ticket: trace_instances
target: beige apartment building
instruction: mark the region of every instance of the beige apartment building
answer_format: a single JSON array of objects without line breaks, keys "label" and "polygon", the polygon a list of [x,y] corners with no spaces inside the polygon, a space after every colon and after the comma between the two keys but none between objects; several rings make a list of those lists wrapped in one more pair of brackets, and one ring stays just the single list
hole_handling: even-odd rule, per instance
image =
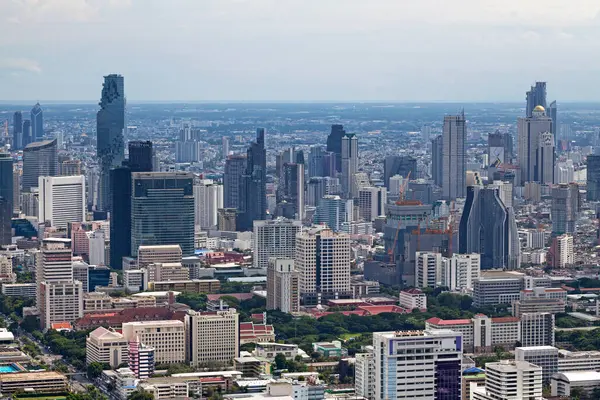
[{"label": "beige apartment building", "polygon": [[118,367],[122,363],[127,362],[128,356],[128,344],[123,335],[112,330],[109,330],[103,327],[100,327],[91,332],[86,340],[86,362],[88,365],[94,362],[104,363],[110,365],[113,369]]},{"label": "beige apartment building", "polygon": [[155,263],[180,263],[182,259],[182,251],[180,245],[150,245],[148,246],[139,246],[138,251],[138,269],[145,268],[149,265]]},{"label": "beige apartment building", "polygon": [[187,347],[188,349],[188,361],[193,367],[208,362],[221,362],[229,364],[233,359],[239,355],[239,316],[235,309],[230,308],[228,311],[206,312],[201,313],[193,311],[189,311],[185,318],[185,322],[188,339]]},{"label": "beige apartment building", "polygon": [[186,356],[186,337],[184,323],[178,320],[163,320],[161,321],[142,321],[123,323],[122,328],[123,336],[127,342],[137,341],[138,337],[140,342],[155,349],[155,364],[166,364],[181,363],[185,362]]}]

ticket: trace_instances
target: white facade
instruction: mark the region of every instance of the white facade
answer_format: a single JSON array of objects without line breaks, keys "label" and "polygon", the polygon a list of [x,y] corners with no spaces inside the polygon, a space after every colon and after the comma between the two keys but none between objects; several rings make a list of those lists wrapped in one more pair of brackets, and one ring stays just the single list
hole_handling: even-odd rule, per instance
[{"label": "white facade", "polygon": [[572,160],[567,160],[564,162],[560,162],[556,164],[555,171],[555,182],[553,183],[560,184],[567,184],[575,182],[575,171],[574,166]]},{"label": "white facade", "polygon": [[83,316],[83,291],[81,282],[77,281],[68,281],[64,282],[42,282],[40,286],[40,299],[38,303],[38,307],[40,314],[41,326],[43,330],[49,330],[54,323],[62,323],[66,322],[71,323]]},{"label": "white facade", "polygon": [[415,256],[416,260],[415,277],[416,286],[420,288],[430,287],[435,288],[441,284],[442,276],[442,256],[440,253],[428,252],[416,252]]},{"label": "white facade", "polygon": [[68,222],[84,222],[86,214],[85,178],[82,174],[78,176],[58,176],[54,177],[48,176],[39,177],[39,202],[38,217],[40,222],[49,221],[52,227],[61,228],[67,228]]},{"label": "white facade", "polygon": [[162,364],[183,363],[186,359],[186,336],[183,322],[176,320],[170,320],[166,321],[144,321],[123,323],[122,328],[123,335],[126,341],[131,342],[138,341],[143,344],[154,348],[155,352],[155,364]]},{"label": "white facade", "polygon": [[449,258],[443,258],[442,277],[442,286],[446,286],[452,291],[461,291],[473,289],[473,284],[480,276],[480,255],[474,253],[472,254],[454,254]]},{"label": "white facade", "polygon": [[234,358],[239,356],[239,317],[235,309],[231,308],[226,311],[220,311],[209,313],[203,313],[191,311],[186,315],[185,324],[188,340],[188,362],[193,366],[198,366],[199,364],[211,361],[230,363]]},{"label": "white facade", "polygon": [[427,297],[425,293],[418,289],[406,289],[399,292],[399,306],[411,310],[415,309],[423,310],[427,308]]},{"label": "white facade", "polygon": [[66,239],[45,239],[42,243],[42,248],[36,255],[36,283],[38,292],[37,299],[39,305],[39,295],[40,287],[42,282],[68,282],[73,280],[73,271],[72,256],[71,241]]},{"label": "white facade", "polygon": [[89,263],[92,265],[106,265],[105,260],[105,244],[106,238],[103,230],[96,230],[96,231],[86,232],[87,237],[89,242]]},{"label": "white facade", "polygon": [[283,312],[290,313],[299,311],[299,303],[298,286],[299,282],[298,272],[294,269],[294,259],[278,259],[273,257],[269,259],[269,264],[267,272],[267,309],[277,309]]},{"label": "white facade", "polygon": [[523,347],[542,346],[555,346],[555,341],[554,331],[555,325],[555,315],[548,313],[524,313],[521,317],[521,344]]},{"label": "white facade", "polygon": [[109,365],[113,368],[116,368],[123,363],[127,361],[128,345],[122,334],[102,327],[100,327],[91,332],[86,340],[86,362],[88,365],[94,362],[105,363]]},{"label": "white facade", "polygon": [[374,399],[375,384],[374,377],[375,368],[373,351],[366,353],[357,353],[355,356],[356,360],[355,365],[355,395],[368,399]]},{"label": "white facade", "polygon": [[[374,383],[374,399],[381,400],[393,399],[397,400],[432,399],[439,398],[439,393],[444,392],[447,398],[457,399],[461,398],[461,391],[460,378],[462,370],[462,355],[461,334],[448,330],[415,331],[377,332],[373,333],[374,361],[374,372],[372,376]],[[443,372],[437,370],[441,365],[445,365]],[[453,381],[451,387],[446,386],[449,381]],[[446,381],[437,378],[443,375]],[[457,377],[453,379],[448,377]]]},{"label": "white facade", "polygon": [[384,208],[387,203],[387,189],[384,187],[369,187],[359,190],[359,214],[362,219],[370,222],[375,220],[376,218],[385,214]]},{"label": "white facade", "polygon": [[525,399],[532,400],[542,400],[542,368],[533,364],[523,361],[503,360],[496,363],[488,363],[485,365],[486,375],[486,380],[485,387],[481,386],[471,390],[471,400],[521,400]]},{"label": "white facade", "polygon": [[358,142],[357,137],[353,134],[346,134],[342,139],[342,183],[341,181],[342,188],[342,192],[345,198],[350,199],[358,196],[358,190],[355,176],[358,171]]},{"label": "white facade", "polygon": [[218,209],[223,207],[223,185],[214,182],[213,180],[204,179],[196,182],[194,186],[195,214],[195,225],[199,226],[203,229],[216,229],[218,222]]},{"label": "white facade", "polygon": [[559,396],[570,397],[575,388],[576,389],[580,390],[591,396],[594,389],[600,388],[600,372],[594,371],[578,371],[576,372],[572,372],[558,373],[553,376],[551,380],[551,396]]},{"label": "white facade", "polygon": [[[546,116],[544,111],[534,111],[533,116],[525,118],[519,118],[517,122],[518,134],[518,161],[521,176],[520,180],[521,184],[528,182],[538,182],[541,184],[551,184],[554,182],[545,182],[540,179],[536,179],[535,172],[537,165],[536,158],[539,147],[540,137],[543,133],[552,132],[552,119]],[[552,165],[551,173],[555,167]]]},{"label": "white facade", "polygon": [[589,370],[600,370],[600,351],[581,351],[573,352],[566,350],[559,350],[558,367],[558,372],[586,371]]},{"label": "white facade", "polygon": [[536,346],[532,347],[515,347],[515,361],[527,361],[542,368],[542,379],[545,384],[549,383],[552,375],[558,372],[558,348],[551,346]]},{"label": "white facade", "polygon": [[565,268],[566,266],[574,264],[574,251],[573,236],[568,234],[564,234],[554,238],[553,254],[554,260],[553,265],[557,268]]},{"label": "white facade", "polygon": [[269,258],[273,257],[285,259],[290,259],[294,258],[295,250],[296,236],[302,229],[302,221],[290,220],[282,218],[268,221],[254,221],[253,228],[254,233],[253,238],[254,242],[253,253],[253,264],[254,268],[267,268],[269,263]]},{"label": "white facade", "polygon": [[146,290],[148,287],[148,273],[147,269],[143,268],[144,269],[128,270],[123,271],[124,282],[124,286],[129,290],[134,292]]}]

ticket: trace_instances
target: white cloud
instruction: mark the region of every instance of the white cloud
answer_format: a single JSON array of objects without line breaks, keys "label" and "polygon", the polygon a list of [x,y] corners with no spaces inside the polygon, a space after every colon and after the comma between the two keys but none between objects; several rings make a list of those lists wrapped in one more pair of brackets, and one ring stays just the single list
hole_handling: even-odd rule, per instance
[{"label": "white cloud", "polygon": [[14,73],[23,72],[29,72],[38,74],[42,72],[42,69],[37,61],[31,59],[23,58],[0,58],[0,70],[6,70],[10,71]]}]

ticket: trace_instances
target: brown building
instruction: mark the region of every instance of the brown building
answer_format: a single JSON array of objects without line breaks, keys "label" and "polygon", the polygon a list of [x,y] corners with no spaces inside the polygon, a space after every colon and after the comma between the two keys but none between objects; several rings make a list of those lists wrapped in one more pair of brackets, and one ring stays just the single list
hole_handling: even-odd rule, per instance
[{"label": "brown building", "polygon": [[181,292],[204,293],[217,293],[220,288],[220,281],[217,279],[192,279],[194,280],[172,281],[166,281],[150,283],[151,290],[158,291],[176,291]]}]

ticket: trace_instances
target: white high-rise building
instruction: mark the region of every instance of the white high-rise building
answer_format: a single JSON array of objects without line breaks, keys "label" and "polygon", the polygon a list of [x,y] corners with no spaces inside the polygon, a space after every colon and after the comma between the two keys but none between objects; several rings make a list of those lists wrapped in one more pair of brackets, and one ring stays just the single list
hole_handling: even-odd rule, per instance
[{"label": "white high-rise building", "polygon": [[564,162],[560,162],[556,164],[555,170],[554,183],[559,184],[568,184],[576,181],[574,177],[575,171],[574,166],[572,160],[567,160]]},{"label": "white high-rise building", "polygon": [[402,186],[404,181],[404,178],[400,175],[395,175],[389,178],[389,188],[390,196],[394,197],[398,197]]},{"label": "white high-rise building", "polygon": [[105,236],[104,231],[100,230],[86,232],[89,244],[89,263],[92,265],[106,265],[105,260]]},{"label": "white high-rise building", "polygon": [[300,294],[305,304],[320,304],[322,299],[338,298],[351,292],[350,279],[350,267],[351,256],[350,237],[345,234],[336,234],[327,227],[316,226],[297,234],[296,238],[295,267],[299,274],[300,281],[299,288]]},{"label": "white high-rise building", "polygon": [[239,355],[239,316],[235,309],[230,308],[228,311],[220,311],[208,313],[202,313],[193,311],[189,311],[185,318],[185,327],[188,340],[187,345],[188,352],[187,357],[187,361],[193,366],[197,366],[202,363],[214,361],[218,362],[229,363]]},{"label": "white high-rise building", "polygon": [[543,387],[542,382],[542,368],[525,361],[504,360],[494,363],[486,363],[485,366],[486,375],[485,386],[471,387],[471,400],[543,400],[542,391]]},{"label": "white high-rise building", "polygon": [[[517,122],[518,130],[518,156],[519,170],[521,175],[520,180],[521,184],[528,182],[537,182],[541,184],[552,184],[553,180],[547,181],[554,173],[553,143],[552,146],[552,157],[550,157],[550,143],[546,144],[552,135],[552,119],[546,115],[545,110],[540,104],[534,109],[531,117],[519,118]],[[541,139],[543,134],[545,134],[543,142]],[[537,156],[545,156],[544,160]],[[545,170],[550,167],[550,172]],[[541,142],[542,148],[539,147]]]},{"label": "white high-rise building", "polygon": [[364,188],[359,191],[359,214],[361,218],[368,222],[373,221],[380,216],[385,215],[384,207],[387,202],[387,189],[384,187],[367,187],[369,188]]},{"label": "white high-rise building", "polygon": [[415,271],[415,283],[418,288],[432,287],[433,288],[440,286],[442,278],[442,256],[440,253],[430,252],[416,252],[415,255],[416,262]]},{"label": "white high-rise building", "polygon": [[217,227],[218,221],[217,217],[219,208],[223,208],[223,185],[216,183],[213,180],[203,179],[197,181],[194,186],[195,214],[195,224],[203,229],[214,229]]},{"label": "white high-rise building", "polygon": [[282,259],[270,257],[267,273],[267,309],[277,309],[283,312],[289,313],[299,311],[299,304],[298,285],[299,281],[298,274],[294,267],[294,259]]},{"label": "white high-rise building", "polygon": [[471,254],[454,254],[449,258],[443,258],[442,275],[442,286],[448,287],[452,291],[461,291],[473,288],[474,281],[480,277],[480,255],[475,253]]},{"label": "white high-rise building", "polygon": [[423,331],[411,331],[377,332],[373,333],[374,361],[374,372],[372,376],[374,384],[374,394],[373,399],[382,400],[392,399],[397,400],[434,399],[461,399],[461,389],[462,360],[463,354],[461,333],[448,330],[427,330]]},{"label": "white high-rise building", "polygon": [[52,328],[52,324],[59,323],[72,323],[83,316],[83,290],[81,281],[71,281],[47,282],[41,282],[39,289],[39,295],[38,308],[40,315],[41,328],[45,331]]},{"label": "white high-rise building", "polygon": [[465,145],[467,128],[464,113],[453,116],[445,116],[444,120],[443,135],[443,149],[442,154],[443,164],[442,175],[443,198],[449,200],[466,197],[466,163],[465,159],[466,153]]},{"label": "white high-rise building", "polygon": [[86,199],[85,178],[82,174],[78,176],[45,176],[39,177],[39,202],[38,217],[40,222],[49,221],[52,227],[61,228],[67,228],[68,222],[84,222],[86,214]]},{"label": "white high-rise building", "polygon": [[558,268],[564,268],[569,265],[574,265],[574,249],[573,236],[568,234],[564,234],[553,238],[551,250],[551,257],[552,255],[551,263],[553,267]]},{"label": "white high-rise building", "polygon": [[355,365],[355,394],[366,399],[374,399],[374,392],[375,382],[373,378],[375,370],[373,349],[371,348],[369,352],[365,353],[357,353],[355,356],[356,360]]},{"label": "white high-rise building", "polygon": [[342,192],[345,198],[349,199],[357,197],[358,193],[355,176],[358,171],[358,142],[357,137],[353,134],[346,134],[342,139],[342,186]]},{"label": "white high-rise building", "polygon": [[36,255],[36,273],[37,299],[39,304],[40,286],[42,282],[68,282],[73,280],[73,269],[71,239],[53,238],[42,240],[41,250]]},{"label": "white high-rise building", "polygon": [[254,254],[253,259],[253,264],[255,268],[267,268],[269,264],[269,258],[272,257],[286,259],[293,259],[295,252],[296,234],[302,231],[302,221],[279,218],[274,220],[258,221],[254,221],[253,226],[254,233],[253,237],[254,243],[253,250]]},{"label": "white high-rise building", "polygon": [[101,327],[99,327],[90,333],[86,341],[86,364],[90,364],[93,362],[106,363],[112,368],[116,368],[123,363],[128,361],[128,344],[121,333]]},{"label": "white high-rise building", "polygon": [[155,349],[155,360],[156,364],[163,364],[184,363],[186,359],[186,337],[184,323],[178,320],[165,320],[163,321],[140,321],[123,323],[122,328],[123,335],[126,341],[131,342],[138,341]]}]

